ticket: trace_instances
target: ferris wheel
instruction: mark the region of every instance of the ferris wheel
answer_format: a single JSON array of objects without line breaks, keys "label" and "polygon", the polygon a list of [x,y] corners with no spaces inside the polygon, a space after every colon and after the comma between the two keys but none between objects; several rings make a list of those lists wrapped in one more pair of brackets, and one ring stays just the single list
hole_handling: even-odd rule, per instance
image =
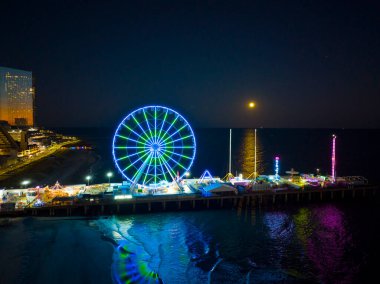
[{"label": "ferris wheel", "polygon": [[154,184],[158,184],[163,181],[171,182],[183,177],[192,165],[196,151],[196,143],[193,131],[186,119],[177,112],[169,108],[160,106],[147,106],[138,109],[126,116],[118,126],[113,139],[113,157],[116,165],[121,174],[133,184],[145,185]]}]

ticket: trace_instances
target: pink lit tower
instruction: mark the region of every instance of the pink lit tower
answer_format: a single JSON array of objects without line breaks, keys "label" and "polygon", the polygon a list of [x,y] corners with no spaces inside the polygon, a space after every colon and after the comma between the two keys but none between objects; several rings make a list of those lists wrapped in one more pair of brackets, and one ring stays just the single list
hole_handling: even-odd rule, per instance
[{"label": "pink lit tower", "polygon": [[331,160],[332,162],[331,167],[332,165],[331,171],[332,181],[335,182],[336,178],[336,138],[337,138],[335,134],[333,134],[332,137],[332,156]]}]

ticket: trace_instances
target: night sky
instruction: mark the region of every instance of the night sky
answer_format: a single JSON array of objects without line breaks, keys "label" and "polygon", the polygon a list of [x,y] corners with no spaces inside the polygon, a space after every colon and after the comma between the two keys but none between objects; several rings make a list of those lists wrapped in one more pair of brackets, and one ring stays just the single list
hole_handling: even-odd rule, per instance
[{"label": "night sky", "polygon": [[[379,1],[260,1],[119,1],[27,1],[23,2],[6,0],[0,3],[0,24],[1,28],[0,65],[32,71],[35,77],[37,114],[38,124],[49,127],[93,126],[97,127],[116,126],[122,118],[135,108],[150,104],[164,105],[178,110],[196,127],[306,127],[359,128],[380,127],[380,12]],[[253,110],[248,110],[247,105],[252,99],[258,106]]]}]

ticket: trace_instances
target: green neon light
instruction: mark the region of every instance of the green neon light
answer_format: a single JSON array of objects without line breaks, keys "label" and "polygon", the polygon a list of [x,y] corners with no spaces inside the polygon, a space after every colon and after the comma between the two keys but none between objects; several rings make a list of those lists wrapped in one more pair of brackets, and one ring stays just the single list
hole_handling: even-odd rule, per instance
[{"label": "green neon light", "polygon": [[158,140],[156,140],[157,136],[157,110],[158,109],[154,108],[154,118],[155,124],[154,128],[155,142]]},{"label": "green neon light", "polygon": [[174,143],[178,141],[187,139],[188,138],[192,137],[192,135],[188,135],[183,137],[182,137],[175,140],[170,141],[169,143]]},{"label": "green neon light", "polygon": [[148,151],[146,150],[141,150],[143,151],[139,151],[133,154],[124,156],[116,160],[120,161],[118,160],[123,160],[127,158],[134,157],[132,156],[138,155],[142,153]]},{"label": "green neon light", "polygon": [[185,170],[187,170],[186,167],[185,167],[180,163],[176,161],[169,156],[165,153],[162,154],[168,157],[168,158],[181,167]]},{"label": "green neon light", "polygon": [[164,125],[166,121],[166,119],[168,112],[168,108],[165,113],[164,117],[162,121],[161,127],[159,131],[158,138],[157,136],[157,141],[160,141],[161,137],[162,130]]},{"label": "green neon light", "polygon": [[[144,162],[139,168],[140,169],[137,169],[136,173],[133,175],[132,180],[134,180],[137,175],[141,173],[141,168],[146,164],[148,160],[151,156],[151,154],[150,152],[148,157]],[[139,158],[141,159],[144,157]]]},{"label": "green neon light", "polygon": [[150,159],[148,164],[148,168],[145,174],[145,176],[143,180],[143,184],[145,184],[146,178],[149,173],[149,171],[152,159],[151,155],[150,154]]},{"label": "green neon light", "polygon": [[195,147],[193,146],[165,146],[162,148],[171,149],[191,149]]},{"label": "green neon light", "polygon": [[153,138],[152,141],[153,139],[152,143],[153,141],[154,143],[154,138],[150,127],[149,122],[146,115],[145,110],[144,108],[143,110],[143,114],[145,118],[146,124],[147,124],[151,139],[152,138]]},{"label": "green neon light", "polygon": [[[165,136],[168,135],[168,132],[177,120],[178,118],[178,116],[176,116],[174,120],[174,122],[173,120],[169,127],[165,130],[164,135],[162,137],[163,140]],[[159,142],[164,142],[162,140]]]},{"label": "green neon light", "polygon": [[146,144],[140,141],[138,141],[134,139],[120,135],[116,135],[116,136],[126,140],[132,141],[137,143],[145,145]]},{"label": "green neon light", "polygon": [[159,164],[161,168],[164,178],[166,181],[170,181],[167,179],[166,172],[164,169],[160,158],[162,155],[158,157],[159,159]]},{"label": "green neon light", "polygon": [[[150,139],[146,132],[142,127],[135,117],[134,116],[133,114],[132,117],[137,125],[141,130],[144,135],[145,133],[145,135],[147,139],[146,143],[147,142],[149,141],[150,143]],[[141,136],[140,134],[139,136]]]},{"label": "green neon light", "polygon": [[182,157],[190,160],[193,158],[182,154],[179,154],[169,150],[164,149],[164,151],[168,153],[173,154],[182,158]]},{"label": "green neon light", "polygon": [[167,164],[163,158],[161,158],[161,159],[163,163],[167,169],[170,175],[170,171],[171,173],[172,175],[173,173],[172,179],[174,179],[175,175],[176,175],[174,170]]},{"label": "green neon light", "polygon": [[164,142],[171,137],[172,137],[188,125],[184,125],[181,127],[173,133],[162,142]]},{"label": "green neon light", "polygon": [[124,169],[123,172],[127,170],[136,163],[141,160],[147,155],[151,152],[146,152],[146,153],[136,160],[131,164]]},{"label": "green neon light", "polygon": [[128,126],[123,123],[123,126],[127,128],[127,129],[133,133],[138,137],[142,139],[146,142],[148,142],[146,139],[132,129]]}]

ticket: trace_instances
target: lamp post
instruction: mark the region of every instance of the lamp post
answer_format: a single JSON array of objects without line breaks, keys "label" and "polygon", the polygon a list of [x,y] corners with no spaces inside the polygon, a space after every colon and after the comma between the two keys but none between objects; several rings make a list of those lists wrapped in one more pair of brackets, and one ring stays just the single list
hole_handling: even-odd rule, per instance
[{"label": "lamp post", "polygon": [[108,182],[110,185],[110,180],[113,175],[113,173],[112,172],[108,172],[106,175],[108,178]]},{"label": "lamp post", "polygon": [[87,185],[88,187],[89,185],[90,181],[92,177],[89,175],[87,177],[86,175]]},{"label": "lamp post", "polygon": [[25,180],[21,182],[21,185],[25,187],[26,189],[26,186],[31,182],[29,180]]}]

